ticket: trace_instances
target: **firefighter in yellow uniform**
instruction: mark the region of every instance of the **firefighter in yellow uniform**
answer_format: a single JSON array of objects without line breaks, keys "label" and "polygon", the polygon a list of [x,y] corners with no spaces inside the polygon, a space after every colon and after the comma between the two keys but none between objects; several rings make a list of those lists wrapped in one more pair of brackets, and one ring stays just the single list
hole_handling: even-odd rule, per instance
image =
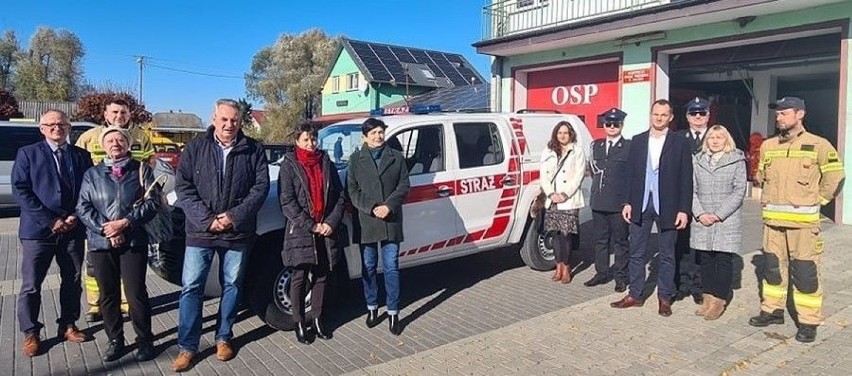
[{"label": "firefighter in yellow uniform", "polygon": [[[83,133],[76,142],[76,146],[83,148],[90,152],[94,165],[100,163],[106,156],[106,152],[102,148],[99,142],[100,135],[104,128],[115,126],[123,128],[129,128],[133,141],[131,148],[131,157],[136,160],[148,162],[155,153],[150,138],[140,127],[131,125],[129,104],[121,99],[115,99],[106,104],[104,114],[106,125],[93,128]],[[89,322],[101,321],[101,316],[98,303],[99,291],[96,281],[89,271],[91,267],[87,259],[86,266],[83,270],[83,277],[89,308],[85,319]],[[122,299],[121,308],[122,312],[127,313],[129,308],[124,293],[122,284]]]},{"label": "firefighter in yellow uniform", "polygon": [[763,249],[765,259],[766,275],[762,285],[762,301],[760,314],[751,318],[748,324],[758,327],[784,323],[784,309],[787,303],[788,282],[792,281],[792,299],[798,315],[798,329],[795,339],[800,342],[813,342],[816,337],[817,328],[822,322],[823,287],[821,283],[820,269],[824,244],[820,237],[820,207],[827,204],[837,196],[842,186],[845,176],[843,165],[836,150],[827,140],[806,131],[802,122],[805,115],[805,101],[795,97],[784,97],[769,106],[775,110],[778,135],[764,141],[760,150],[760,160],[756,178],[763,188],[762,199],[762,216],[764,224]]}]

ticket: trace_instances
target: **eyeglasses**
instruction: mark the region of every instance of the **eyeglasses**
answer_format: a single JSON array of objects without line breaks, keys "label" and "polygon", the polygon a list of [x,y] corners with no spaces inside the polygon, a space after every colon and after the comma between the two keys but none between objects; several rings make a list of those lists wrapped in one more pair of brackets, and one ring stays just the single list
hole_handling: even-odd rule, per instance
[{"label": "eyeglasses", "polygon": [[699,111],[695,112],[689,112],[688,115],[691,116],[707,116],[708,114],[708,112],[706,111]]},{"label": "eyeglasses", "polygon": [[70,124],[66,123],[53,123],[47,124],[41,123],[40,125],[44,127],[53,129],[58,128],[64,128],[70,126]]},{"label": "eyeglasses", "polygon": [[604,127],[609,128],[619,128],[621,127],[621,123],[615,122],[606,122],[608,123],[604,123]]}]

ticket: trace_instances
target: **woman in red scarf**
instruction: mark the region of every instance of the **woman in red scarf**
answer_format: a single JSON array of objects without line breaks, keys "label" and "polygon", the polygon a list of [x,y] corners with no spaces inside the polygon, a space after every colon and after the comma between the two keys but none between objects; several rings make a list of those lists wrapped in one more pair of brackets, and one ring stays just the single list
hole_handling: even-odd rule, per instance
[{"label": "woman in red scarf", "polygon": [[[338,236],[345,238],[347,234],[338,228],[341,220],[343,203],[342,186],[335,167],[326,152],[317,148],[317,132],[308,124],[301,124],[292,137],[295,144],[294,152],[285,154],[279,173],[279,199],[282,211],[288,220],[282,253],[283,264],[293,268],[289,291],[294,321],[298,324],[295,331],[298,342],[306,344],[312,343],[311,333],[322,339],[331,339],[331,333],[322,328],[321,321],[324,289],[327,278],[339,259],[341,243],[337,242]],[[310,274],[312,282],[310,305],[306,310],[306,288]]]}]

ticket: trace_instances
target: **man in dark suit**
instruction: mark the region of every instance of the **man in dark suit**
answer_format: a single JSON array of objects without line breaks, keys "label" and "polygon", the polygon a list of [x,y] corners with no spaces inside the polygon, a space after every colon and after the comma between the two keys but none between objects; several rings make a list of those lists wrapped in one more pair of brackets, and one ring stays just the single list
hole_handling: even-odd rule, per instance
[{"label": "man in dark suit", "polygon": [[691,148],[679,134],[669,131],[669,125],[673,118],[673,108],[669,101],[662,99],[653,103],[651,115],[651,129],[632,138],[628,161],[627,176],[627,186],[628,198],[622,210],[623,219],[630,223],[629,234],[629,263],[630,283],[628,295],[616,302],[610,303],[613,308],[625,308],[642,306],[645,281],[646,251],[653,223],[657,224],[658,231],[658,280],[659,315],[666,317],[671,315],[671,300],[675,292],[675,245],[678,231],[684,229],[688,224],[692,201],[692,175]]},{"label": "man in dark suit", "polygon": [[[677,257],[677,292],[674,298],[675,301],[681,300],[691,295],[696,304],[701,304],[703,300],[700,278],[700,271],[696,254],[690,247],[690,228],[688,227],[678,233],[676,259]],[[689,128],[680,132],[691,148],[693,155],[700,152],[707,131],[709,119],[710,102],[705,98],[697,97],[685,104]]]},{"label": "man in dark suit", "polygon": [[60,315],[57,320],[59,337],[72,342],[78,343],[87,340],[87,336],[78,330],[75,323],[80,317],[81,281],[85,230],[74,215],[74,211],[85,171],[93,165],[88,151],[66,143],[71,126],[65,113],[57,110],[49,110],[41,116],[39,128],[46,140],[19,149],[13,167],[11,179],[13,193],[21,209],[19,235],[23,250],[21,270],[21,288],[18,299],[17,313],[20,329],[25,336],[22,352],[29,357],[37,355],[40,349],[40,332],[44,325],[38,321],[41,303],[41,287],[51,263],[55,256],[60,274]]},{"label": "man in dark suit", "polygon": [[[605,129],[606,137],[595,140],[592,144],[592,154],[591,163],[593,178],[591,193],[591,206],[595,230],[595,275],[583,285],[590,287],[606,283],[615,278],[615,292],[624,292],[629,281],[627,269],[628,255],[628,224],[622,219],[621,212],[623,205],[627,200],[627,191],[623,189],[627,185],[626,174],[630,142],[622,137],[622,129],[626,113],[616,108],[612,108],[599,116],[599,122]],[[614,264],[610,267],[610,248],[614,256]]]}]

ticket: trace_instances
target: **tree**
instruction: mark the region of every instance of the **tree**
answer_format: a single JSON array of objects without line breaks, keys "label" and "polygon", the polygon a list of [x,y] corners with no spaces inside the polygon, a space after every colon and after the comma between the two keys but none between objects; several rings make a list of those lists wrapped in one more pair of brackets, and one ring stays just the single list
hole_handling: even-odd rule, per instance
[{"label": "tree", "polygon": [[16,58],[20,52],[20,46],[15,33],[11,30],[6,30],[0,42],[0,90],[12,90],[13,76],[16,63]]},{"label": "tree", "polygon": [[85,53],[82,43],[74,33],[66,30],[55,30],[44,27],[39,27],[31,39],[27,50],[17,54],[16,62],[17,68],[15,76],[15,93],[17,97],[29,100],[54,101],[73,101],[82,83],[83,75],[82,64]]},{"label": "tree", "polygon": [[15,97],[9,92],[0,88],[0,120],[8,120],[12,118],[23,118],[24,115],[19,111],[18,103]]},{"label": "tree", "polygon": [[153,119],[151,113],[146,110],[144,105],[140,104],[133,95],[125,92],[98,92],[85,95],[77,101],[77,112],[72,116],[72,120],[79,121],[86,121],[98,124],[105,124],[104,113],[106,104],[113,99],[122,99],[129,104],[131,115],[131,122],[137,124],[144,124],[149,122]]},{"label": "tree", "polygon": [[264,48],[255,54],[252,61],[251,72],[246,75],[246,89],[250,98],[263,101],[267,120],[261,130],[264,142],[283,142],[292,129],[300,122],[306,120],[306,108],[309,102],[313,105],[311,113],[318,113],[320,100],[309,100],[320,92],[328,69],[339,48],[339,40],[328,36],[320,29],[311,29],[297,35],[289,34],[282,34],[273,45]]},{"label": "tree", "polygon": [[242,124],[244,127],[249,126],[253,123],[252,108],[252,104],[248,102],[245,98],[241,98],[238,102],[240,108]]}]

